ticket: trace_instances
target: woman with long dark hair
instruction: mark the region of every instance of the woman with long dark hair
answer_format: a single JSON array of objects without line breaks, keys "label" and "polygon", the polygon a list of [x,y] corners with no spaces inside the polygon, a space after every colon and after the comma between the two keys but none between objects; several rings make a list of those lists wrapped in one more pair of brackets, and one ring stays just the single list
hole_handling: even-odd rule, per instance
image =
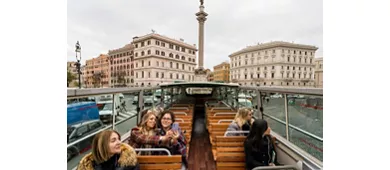
[{"label": "woman with long dark hair", "polygon": [[173,139],[177,141],[177,144],[166,148],[173,154],[178,154],[182,155],[182,161],[186,168],[188,167],[187,158],[187,149],[186,145],[187,143],[186,139],[184,135],[181,131],[179,126],[175,121],[175,116],[173,112],[166,110],[168,111],[163,111],[160,116],[159,123],[161,127],[159,130],[158,135],[165,136],[165,135],[169,135],[173,136]]},{"label": "woman with long dark hair", "polygon": [[270,133],[271,130],[266,121],[261,119],[256,119],[253,123],[249,134],[246,139],[244,143],[244,148],[246,159],[245,158],[246,165],[246,169],[249,170],[259,166],[271,166],[280,165],[277,161],[277,157],[274,143],[273,142]]}]

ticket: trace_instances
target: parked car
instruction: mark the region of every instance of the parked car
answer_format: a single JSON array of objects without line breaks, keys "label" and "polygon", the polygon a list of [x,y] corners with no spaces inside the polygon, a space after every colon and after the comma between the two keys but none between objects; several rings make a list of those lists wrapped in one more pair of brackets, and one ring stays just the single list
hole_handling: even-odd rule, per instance
[{"label": "parked car", "polygon": [[[70,124],[67,128],[67,144],[69,144],[73,142],[100,130],[104,128],[106,126],[99,120],[88,120],[90,121],[86,121],[71,125]],[[92,141],[94,136],[92,135],[86,139],[79,142],[67,148],[67,161],[68,161],[79,154],[89,149],[92,143]]]}]

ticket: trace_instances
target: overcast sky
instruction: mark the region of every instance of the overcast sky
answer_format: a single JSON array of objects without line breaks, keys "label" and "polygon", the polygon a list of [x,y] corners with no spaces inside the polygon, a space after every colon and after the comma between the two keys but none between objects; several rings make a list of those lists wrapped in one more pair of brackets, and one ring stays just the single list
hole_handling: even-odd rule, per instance
[{"label": "overcast sky", "polygon": [[[151,29],[156,29],[156,33],[177,39],[182,38],[189,44],[198,44],[198,24],[195,13],[199,11],[200,0],[81,0],[68,0],[67,13],[67,61],[75,61],[74,46],[78,39],[82,47],[82,64],[86,60],[97,56],[101,53],[107,53],[111,49],[119,48],[132,41],[132,37],[151,33]],[[210,69],[223,61],[229,61],[228,55],[248,46],[272,41],[286,41],[317,46],[316,57],[323,57],[323,9],[322,0],[204,0],[205,11],[209,14],[205,26],[205,67]]]}]

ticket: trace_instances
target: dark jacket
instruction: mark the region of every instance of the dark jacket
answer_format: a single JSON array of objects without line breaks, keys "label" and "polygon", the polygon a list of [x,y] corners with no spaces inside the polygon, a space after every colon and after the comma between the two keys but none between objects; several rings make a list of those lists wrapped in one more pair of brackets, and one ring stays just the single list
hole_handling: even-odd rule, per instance
[{"label": "dark jacket", "polygon": [[121,147],[121,152],[120,154],[116,154],[113,156],[108,160],[100,164],[96,164],[94,160],[93,161],[92,153],[90,153],[84,156],[81,160],[77,168],[77,170],[126,170],[140,170],[140,167],[137,161],[137,156],[133,148],[128,145],[122,142]]},{"label": "dark jacket", "polygon": [[269,163],[273,163],[276,165],[280,165],[277,161],[277,157],[274,143],[271,136],[267,135],[263,137],[263,142],[260,144],[258,149],[253,148],[249,141],[247,139],[244,143],[244,145],[246,168],[247,170],[251,170],[256,167],[261,166],[269,166]]}]

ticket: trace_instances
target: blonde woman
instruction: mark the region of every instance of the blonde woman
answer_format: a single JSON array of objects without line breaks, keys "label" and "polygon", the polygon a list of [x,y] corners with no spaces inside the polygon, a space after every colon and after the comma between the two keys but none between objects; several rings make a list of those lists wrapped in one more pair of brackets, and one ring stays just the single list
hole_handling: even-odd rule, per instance
[{"label": "blonde woman", "polygon": [[[170,147],[177,144],[177,140],[172,139],[176,137],[171,134],[166,134],[168,135],[162,136],[158,135],[158,131],[156,123],[156,115],[152,112],[147,112],[142,118],[142,120],[139,126],[132,129],[131,131],[131,135],[129,141],[129,145],[135,148],[153,148],[166,147]],[[150,152],[140,152],[139,155],[148,155],[157,154],[153,152],[148,151]]]},{"label": "blonde woman", "polygon": [[77,170],[104,170],[108,169],[113,170],[138,170],[140,169],[139,165],[137,161],[136,153],[132,147],[126,144],[121,142],[121,137],[119,133],[113,130],[106,130],[97,134],[94,138],[92,144],[92,152],[84,156],[80,162],[78,166]]},{"label": "blonde woman", "polygon": [[[241,108],[237,113],[232,123],[228,126],[227,131],[242,131],[244,125],[251,121],[252,117],[252,112],[250,109],[246,108]],[[245,136],[245,134],[235,133],[228,133],[227,136]],[[245,130],[247,130],[246,128]]]}]

